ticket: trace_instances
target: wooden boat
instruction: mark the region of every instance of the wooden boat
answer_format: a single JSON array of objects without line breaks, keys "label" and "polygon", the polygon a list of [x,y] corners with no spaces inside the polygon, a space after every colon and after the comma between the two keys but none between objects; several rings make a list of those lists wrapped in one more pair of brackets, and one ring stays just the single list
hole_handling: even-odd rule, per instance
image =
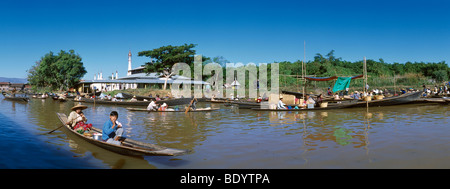
[{"label": "wooden boat", "polygon": [[253,102],[248,102],[234,101],[230,101],[223,104],[226,106],[231,106],[233,105],[238,106],[239,109],[246,109],[259,108],[261,105],[261,103]]},{"label": "wooden boat", "polygon": [[[92,137],[89,137],[79,133],[69,127],[69,125],[66,125],[67,117],[64,113],[56,113],[61,122],[67,130],[82,139],[92,144],[96,145],[100,147],[120,154],[134,156],[173,156],[186,154],[190,151],[188,150],[169,148],[153,144],[145,143],[126,138],[125,137],[121,145],[117,145],[104,142],[100,140],[96,140]],[[102,133],[102,130],[94,127],[93,126],[91,132]]]},{"label": "wooden boat", "polygon": [[126,101],[116,101],[106,100],[94,99],[96,100],[90,98],[86,98],[81,100],[85,102],[86,103],[92,103],[101,104],[114,105],[118,105],[135,106],[149,106],[147,105],[151,102],[149,101],[137,101],[133,102],[125,100]]},{"label": "wooden boat", "polygon": [[277,109],[259,108],[252,108],[252,110],[261,111],[310,111],[327,110],[336,109],[349,108],[355,105],[356,103],[347,102],[345,103],[334,103],[330,104],[330,102],[327,107],[320,107],[308,108],[290,109]]},{"label": "wooden boat", "polygon": [[5,96],[3,97],[7,100],[13,101],[24,102],[28,102],[29,100],[29,98],[27,97],[17,97]]},{"label": "wooden boat", "polygon": [[[412,103],[416,101],[421,96],[422,92],[420,90],[419,92],[407,93],[402,95],[384,98],[384,99],[377,100],[373,100],[369,101],[368,105],[371,107],[382,106],[386,106],[403,104]],[[353,107],[365,107],[366,105],[366,101],[358,101]]]},{"label": "wooden boat", "polygon": [[[160,111],[148,110],[145,108],[126,108],[127,110],[132,111],[142,111],[155,113],[160,112],[185,112],[185,109],[169,111]],[[207,112],[211,111],[218,110],[218,108],[212,109],[214,108],[198,108],[195,110],[190,110],[187,112]]]},{"label": "wooden boat", "polygon": [[216,103],[227,103],[231,101],[226,100],[205,100],[205,102]]},{"label": "wooden boat", "polygon": [[446,101],[446,102],[450,102],[450,98],[448,97],[443,97],[442,99]]},{"label": "wooden boat", "polygon": [[[148,106],[151,101],[134,101],[134,102],[127,100],[121,101],[117,101],[105,100],[95,99],[95,103],[98,104],[120,105],[135,106]],[[189,104],[190,100],[192,100],[192,98],[175,98],[173,99],[169,99],[156,101],[155,103],[160,104],[166,103],[169,106],[174,106],[178,105]],[[87,103],[94,103],[94,99],[86,98],[87,99],[82,99]]]},{"label": "wooden boat", "polygon": [[138,95],[134,95],[129,93],[126,93],[122,92],[122,95],[124,99],[130,99],[134,97],[132,96],[135,96],[137,100],[141,101],[145,99],[149,100],[147,101],[154,100],[155,100],[155,97],[151,97]]},{"label": "wooden boat", "polygon": [[434,103],[446,103],[450,102],[450,99],[447,99],[446,101],[445,97],[441,98],[420,98],[414,101],[414,103],[425,103],[429,104]]},{"label": "wooden boat", "polygon": [[[171,99],[167,99],[161,100],[154,102],[157,104],[161,104],[165,103],[169,106],[173,106],[180,105],[189,104],[190,102],[193,98],[173,98]],[[200,101],[199,99],[198,101]],[[147,104],[148,106],[148,103]]]}]

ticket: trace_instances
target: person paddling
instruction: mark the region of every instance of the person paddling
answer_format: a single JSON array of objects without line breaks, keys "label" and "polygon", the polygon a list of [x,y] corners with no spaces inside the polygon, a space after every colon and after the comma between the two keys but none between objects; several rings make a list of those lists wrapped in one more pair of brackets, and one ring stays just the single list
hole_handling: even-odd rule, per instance
[{"label": "person paddling", "polygon": [[72,112],[70,113],[68,118],[66,124],[71,126],[72,129],[77,130],[80,128],[81,129],[85,131],[90,129],[92,126],[92,124],[86,124],[87,120],[87,119],[82,111],[82,110],[87,109],[87,106],[79,104],[71,108]]}]

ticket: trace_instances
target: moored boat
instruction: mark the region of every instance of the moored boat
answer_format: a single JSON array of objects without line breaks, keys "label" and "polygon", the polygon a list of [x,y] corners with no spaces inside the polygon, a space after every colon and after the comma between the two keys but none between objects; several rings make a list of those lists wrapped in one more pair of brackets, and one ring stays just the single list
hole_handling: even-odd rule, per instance
[{"label": "moored boat", "polygon": [[261,111],[308,111],[327,110],[336,109],[349,108],[354,106],[357,104],[354,102],[345,102],[341,103],[327,103],[329,104],[325,107],[304,108],[294,109],[296,108],[288,109],[278,109],[260,108],[252,108],[252,110]]},{"label": "moored boat", "polygon": [[4,96],[5,99],[8,100],[22,102],[28,102],[29,100],[29,98],[27,97],[18,97]]},{"label": "moored boat", "polygon": [[[368,101],[368,105],[371,107],[380,106],[388,106],[395,105],[412,103],[416,101],[421,96],[422,92],[421,91],[417,92],[407,93],[402,95],[384,98],[385,99],[374,100]],[[351,107],[365,107],[367,103],[366,101],[360,101],[355,105]]]},{"label": "moored boat", "polygon": [[[127,110],[132,111],[140,111],[156,113],[159,112],[183,112],[187,111],[185,109],[177,110],[158,111],[152,110],[148,110],[145,108],[126,108]],[[198,108],[194,110],[190,110],[187,112],[207,112],[211,111],[218,110],[218,108]]]},{"label": "moored boat", "polygon": [[86,98],[78,101],[83,101],[86,103],[107,104],[105,105],[119,105],[136,106],[149,106],[147,105],[151,102],[149,101],[127,101],[129,100],[117,101],[106,100],[96,99]]},{"label": "moored boat", "polygon": [[[131,101],[127,100],[117,101],[106,100],[86,98],[85,99],[81,99],[85,101],[83,102],[90,103],[102,104],[117,105],[137,106],[148,106],[151,101]],[[169,106],[174,106],[178,105],[189,104],[190,100],[192,100],[192,98],[174,98],[172,99],[168,99],[156,101],[155,103],[160,104],[166,103]]]},{"label": "moored boat", "polygon": [[[185,154],[189,152],[189,150],[169,148],[153,144],[145,143],[122,137],[122,145],[117,145],[108,143],[101,140],[97,140],[92,137],[81,134],[70,128],[69,125],[66,125],[67,117],[64,113],[57,113],[57,115],[62,124],[64,124],[64,128],[69,131],[69,132],[90,143],[96,145],[100,147],[120,154],[134,156],[172,156],[181,155]],[[92,127],[90,132],[102,133],[102,130],[94,127]]]}]

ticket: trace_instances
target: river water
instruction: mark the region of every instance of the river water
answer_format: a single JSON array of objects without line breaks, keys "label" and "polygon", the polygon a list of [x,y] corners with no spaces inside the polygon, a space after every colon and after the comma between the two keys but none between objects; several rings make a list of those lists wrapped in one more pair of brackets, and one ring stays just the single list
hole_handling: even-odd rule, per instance
[{"label": "river water", "polygon": [[303,112],[260,112],[229,107],[219,104],[199,103],[198,107],[212,107],[221,109],[213,112],[177,113],[161,113],[131,112],[120,106],[83,104],[89,106],[84,112],[88,119],[95,127],[101,128],[112,110],[119,112],[119,120],[124,126],[128,138],[173,148],[189,149],[193,152],[186,155],[171,157],[129,157],[105,150],[73,136],[62,128],[50,134],[46,133],[61,125],[55,112],[70,113],[70,108],[76,104],[71,101],[61,103],[50,99],[31,99],[29,103],[11,102],[0,97],[0,168],[25,168],[76,169],[80,168],[155,169],[247,168],[282,169],[325,168],[331,169],[364,168],[450,168],[450,142],[449,105],[416,104],[386,107],[371,107],[368,111],[364,108]]}]

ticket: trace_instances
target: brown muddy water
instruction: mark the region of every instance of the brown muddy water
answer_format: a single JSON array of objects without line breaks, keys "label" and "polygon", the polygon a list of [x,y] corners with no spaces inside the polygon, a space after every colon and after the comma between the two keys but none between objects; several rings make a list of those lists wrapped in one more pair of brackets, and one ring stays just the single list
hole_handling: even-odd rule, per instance
[{"label": "brown muddy water", "polygon": [[111,111],[119,111],[119,120],[124,126],[128,138],[178,149],[191,149],[191,154],[172,157],[129,157],[105,150],[73,136],[62,128],[50,134],[45,134],[61,125],[55,112],[69,113],[75,102],[70,101],[61,103],[51,100],[31,99],[29,103],[11,102],[0,97],[0,141],[0,168],[67,168],[72,169],[85,168],[158,169],[180,169],[219,168],[232,169],[236,168],[291,169],[316,168],[340,169],[355,168],[450,168],[450,130],[449,105],[416,104],[386,107],[371,107],[368,111],[364,108],[303,112],[260,112],[229,107],[219,104],[199,103],[199,107],[212,107],[221,109],[213,112],[177,113],[159,113],[133,112],[126,110],[124,106],[95,105],[86,103],[89,108],[84,110],[89,122],[100,129]]}]

